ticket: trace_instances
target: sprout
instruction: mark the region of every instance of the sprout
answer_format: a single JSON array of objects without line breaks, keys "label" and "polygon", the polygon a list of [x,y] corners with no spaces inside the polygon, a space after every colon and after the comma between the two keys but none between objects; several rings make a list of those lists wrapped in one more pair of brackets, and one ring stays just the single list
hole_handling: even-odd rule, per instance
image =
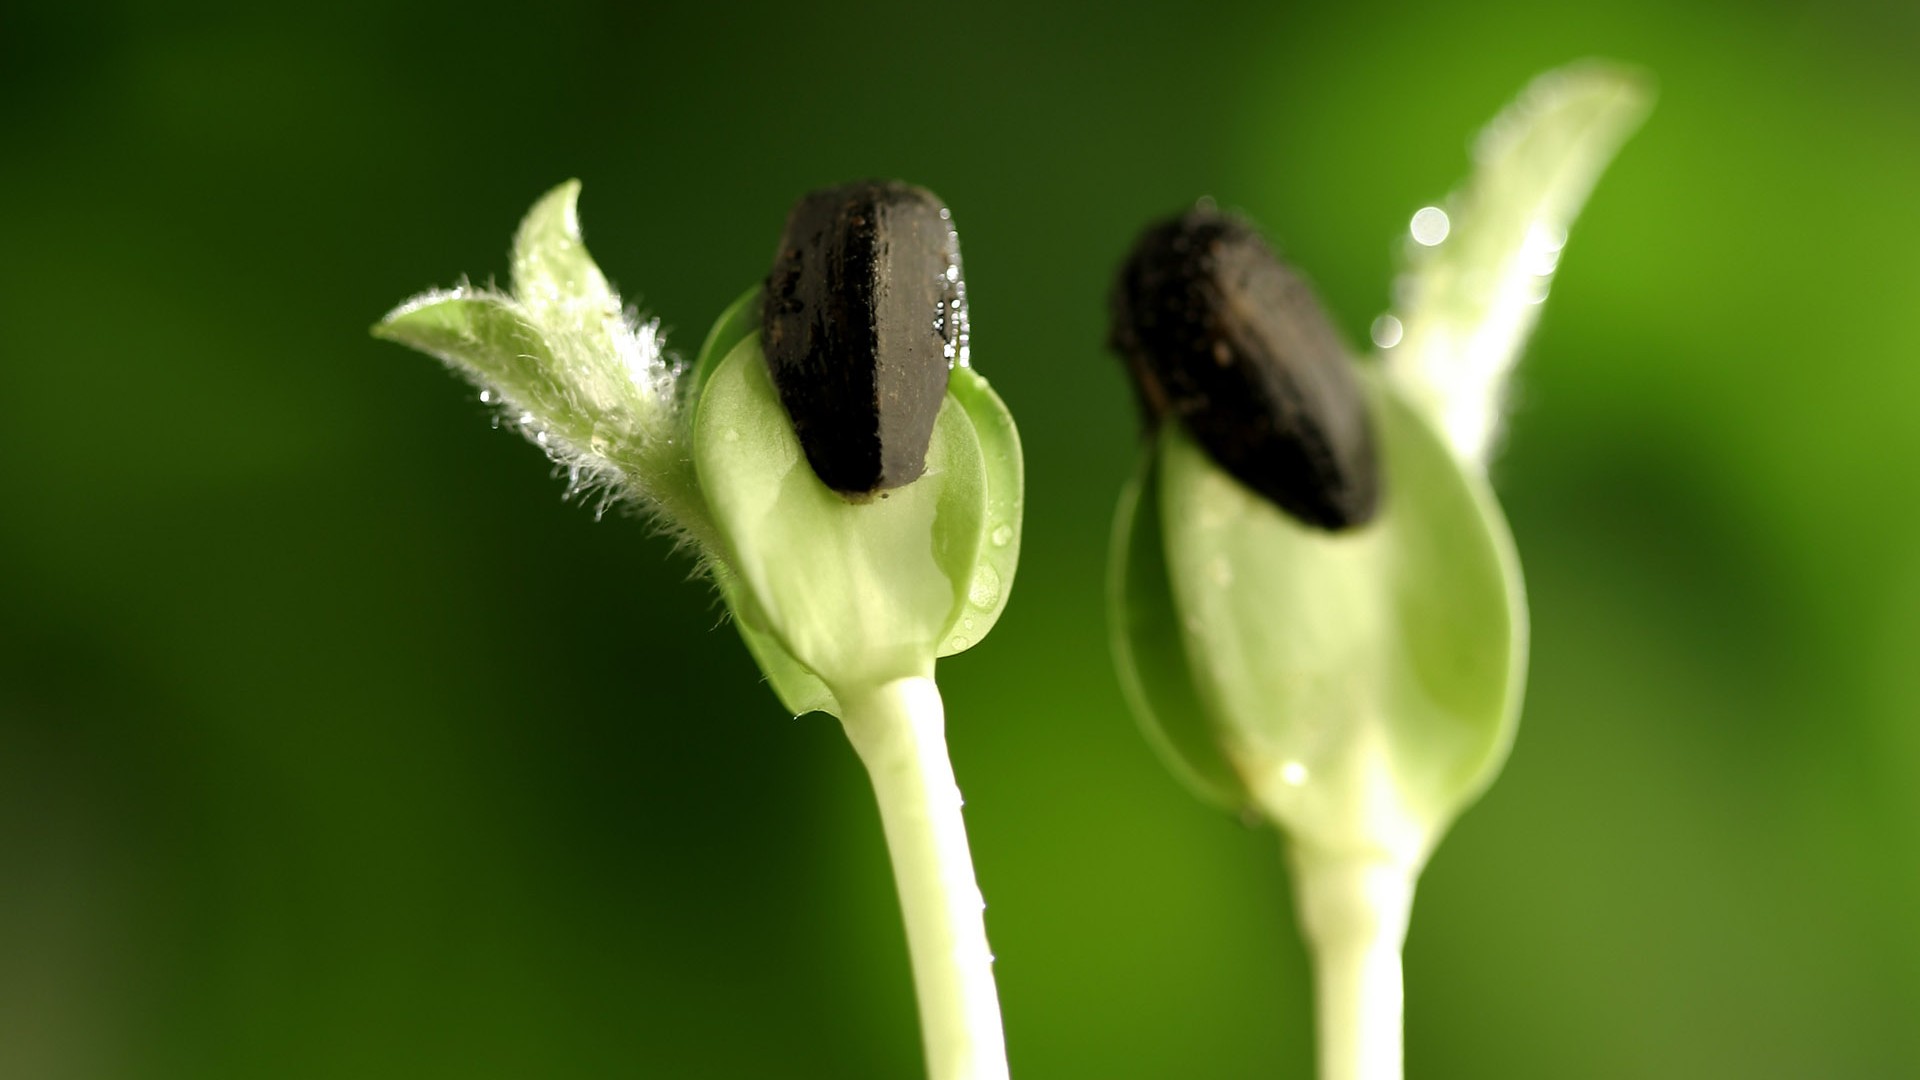
[{"label": "sprout", "polygon": [[936,1080],[989,1080],[1006,1075],[1004,1043],[980,903],[947,750],[934,662],[979,642],[1003,610],[1017,567],[1023,492],[1021,445],[1009,412],[967,361],[967,325],[957,239],[949,213],[930,192],[896,183],[864,183],[812,193],[795,205],[768,282],[751,290],[717,319],[693,365],[669,361],[654,323],[625,308],[584,248],[575,207],[579,184],[569,181],[544,197],[525,218],[514,243],[512,291],[457,289],[425,293],[391,312],[373,333],[435,355],[479,385],[505,416],[568,472],[571,490],[594,489],[649,514],[694,550],[775,693],[794,715],[817,710],[838,716],[875,786],[908,929],[930,1073]]},{"label": "sprout", "polygon": [[1315,959],[1322,1077],[1326,1080],[1389,1080],[1402,1074],[1400,956],[1417,876],[1451,822],[1498,774],[1516,729],[1526,666],[1526,611],[1518,557],[1483,472],[1509,370],[1531,327],[1570,222],[1605,162],[1644,114],[1646,91],[1633,75],[1588,65],[1542,77],[1482,137],[1474,179],[1447,207],[1416,215],[1404,288],[1407,306],[1381,336],[1387,364],[1357,365],[1304,284],[1243,223],[1201,210],[1147,230],[1121,273],[1114,295],[1114,342],[1133,375],[1149,419],[1145,453],[1116,518],[1110,579],[1112,642],[1128,701],[1172,769],[1211,802],[1273,822],[1285,835],[1303,931]]}]

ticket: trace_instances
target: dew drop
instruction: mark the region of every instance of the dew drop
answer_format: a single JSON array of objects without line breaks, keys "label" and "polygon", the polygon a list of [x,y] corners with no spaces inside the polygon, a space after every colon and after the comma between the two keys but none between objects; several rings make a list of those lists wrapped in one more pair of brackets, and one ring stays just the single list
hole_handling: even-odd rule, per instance
[{"label": "dew drop", "polygon": [[951,651],[956,652],[964,650],[968,647],[969,642],[965,637],[956,635],[952,637],[949,643],[949,647]]},{"label": "dew drop", "polygon": [[1404,335],[1404,327],[1400,319],[1391,314],[1383,314],[1373,322],[1370,331],[1371,338],[1375,345],[1382,349],[1391,349],[1400,343]]},{"label": "dew drop", "polygon": [[1556,269],[1567,240],[1567,229],[1549,221],[1536,221],[1530,227],[1522,245],[1521,258],[1525,267],[1533,274],[1543,277],[1552,275]]},{"label": "dew drop", "polygon": [[993,528],[990,534],[990,540],[994,547],[1006,547],[1013,539],[1014,531],[1009,524],[1001,523]]},{"label": "dew drop", "polygon": [[968,589],[968,602],[977,608],[988,609],[997,603],[1000,596],[1001,582],[998,573],[990,566],[983,563],[976,567]]},{"label": "dew drop", "polygon": [[1410,231],[1413,239],[1422,246],[1435,246],[1443,242],[1449,234],[1451,229],[1450,219],[1444,210],[1436,206],[1428,206],[1422,208],[1413,215],[1410,225]]},{"label": "dew drop", "polygon": [[1280,771],[1280,775],[1283,782],[1291,786],[1302,786],[1309,778],[1309,771],[1303,763],[1296,761],[1288,761],[1283,764]]}]

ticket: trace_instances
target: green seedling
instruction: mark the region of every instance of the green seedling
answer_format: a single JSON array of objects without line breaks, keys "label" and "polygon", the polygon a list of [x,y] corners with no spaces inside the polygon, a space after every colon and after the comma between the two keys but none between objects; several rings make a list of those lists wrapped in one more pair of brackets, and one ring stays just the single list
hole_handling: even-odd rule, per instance
[{"label": "green seedling", "polygon": [[481,388],[481,396],[566,470],[571,488],[639,509],[688,546],[716,586],[774,693],[793,715],[820,710],[837,716],[873,781],[908,931],[929,1072],[935,1080],[990,1080],[1008,1075],[991,957],[946,741],[934,662],[980,642],[1003,610],[1018,562],[1024,472],[1018,435],[1008,410],[970,363],[964,287],[951,215],[928,192],[898,184],[858,184],[811,194],[795,206],[771,274],[719,317],[693,364],[677,364],[665,350],[656,326],[626,309],[583,245],[576,208],[579,185],[570,181],[543,197],[526,217],[513,243],[511,291],[464,287],[426,293],[393,310],[373,333],[438,357]]},{"label": "green seedling", "polygon": [[1527,614],[1518,559],[1485,473],[1510,371],[1538,315],[1572,221],[1604,166],[1645,114],[1649,93],[1636,75],[1592,63],[1543,75],[1481,135],[1473,177],[1443,206],[1414,216],[1396,312],[1376,321],[1374,360],[1354,361],[1304,284],[1241,222],[1202,210],[1147,231],[1121,275],[1114,297],[1114,342],[1134,376],[1149,423],[1144,455],[1117,514],[1110,577],[1112,641],[1125,692],[1145,731],[1175,772],[1210,802],[1275,824],[1285,839],[1303,934],[1314,959],[1320,1074],[1325,1080],[1396,1080],[1403,1074],[1401,949],[1418,875],[1453,819],[1491,783],[1508,754],[1519,716],[1527,656]]}]

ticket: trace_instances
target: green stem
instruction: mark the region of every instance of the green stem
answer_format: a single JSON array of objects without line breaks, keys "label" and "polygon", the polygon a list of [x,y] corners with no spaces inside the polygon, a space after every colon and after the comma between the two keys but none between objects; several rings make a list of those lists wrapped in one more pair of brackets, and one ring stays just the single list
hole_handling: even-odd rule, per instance
[{"label": "green stem", "polygon": [[946,749],[942,701],[931,677],[900,679],[869,690],[841,695],[844,727],[872,780],[892,861],[908,936],[930,1080],[1005,1080],[1008,1073],[999,1007],[983,920],[984,901],[977,886],[961,813],[961,800]]},{"label": "green stem", "polygon": [[1403,991],[1401,957],[1412,902],[1415,874],[1385,858],[1329,853],[1297,845],[1290,850],[1299,919],[1314,962],[1320,1080],[1400,1080],[1403,1076]]}]

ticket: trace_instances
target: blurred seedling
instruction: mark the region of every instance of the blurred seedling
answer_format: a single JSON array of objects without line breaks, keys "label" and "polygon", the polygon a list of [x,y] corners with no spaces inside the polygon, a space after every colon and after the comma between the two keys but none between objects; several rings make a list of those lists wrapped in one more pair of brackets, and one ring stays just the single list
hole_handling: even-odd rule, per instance
[{"label": "blurred seedling", "polygon": [[1145,452],[1116,516],[1110,578],[1112,643],[1128,702],[1168,764],[1206,800],[1276,826],[1284,836],[1301,926],[1314,962],[1319,1064],[1322,1080],[1397,1080],[1403,1073],[1401,952],[1418,875],[1453,819],[1491,783],[1507,755],[1519,717],[1527,654],[1527,614],[1518,559],[1484,471],[1503,411],[1506,381],[1544,301],[1571,223],[1607,162],[1644,117],[1650,96],[1641,78],[1615,67],[1589,63],[1542,75],[1480,135],[1472,177],[1447,202],[1414,215],[1392,312],[1374,323],[1375,358],[1356,362],[1308,287],[1245,222],[1203,208],[1148,229],[1134,249],[1113,292],[1113,343],[1132,373],[1147,422]]},{"label": "blurred seedling", "polygon": [[721,314],[692,364],[679,364],[666,353],[657,326],[624,306],[583,245],[576,207],[579,185],[569,181],[539,200],[513,240],[511,291],[464,287],[422,294],[389,313],[373,333],[436,356],[480,387],[481,396],[565,470],[571,489],[639,509],[682,540],[720,591],[738,631],[778,698],[793,715],[819,710],[837,716],[873,781],[906,922],[929,1072],[935,1080],[987,1080],[1008,1075],[990,951],[947,747],[934,663],[983,639],[1003,610],[1018,562],[1024,472],[1018,435],[1007,408],[972,366],[958,239],[948,210],[929,192],[898,183],[861,183],[809,193],[791,211],[771,275]]}]

